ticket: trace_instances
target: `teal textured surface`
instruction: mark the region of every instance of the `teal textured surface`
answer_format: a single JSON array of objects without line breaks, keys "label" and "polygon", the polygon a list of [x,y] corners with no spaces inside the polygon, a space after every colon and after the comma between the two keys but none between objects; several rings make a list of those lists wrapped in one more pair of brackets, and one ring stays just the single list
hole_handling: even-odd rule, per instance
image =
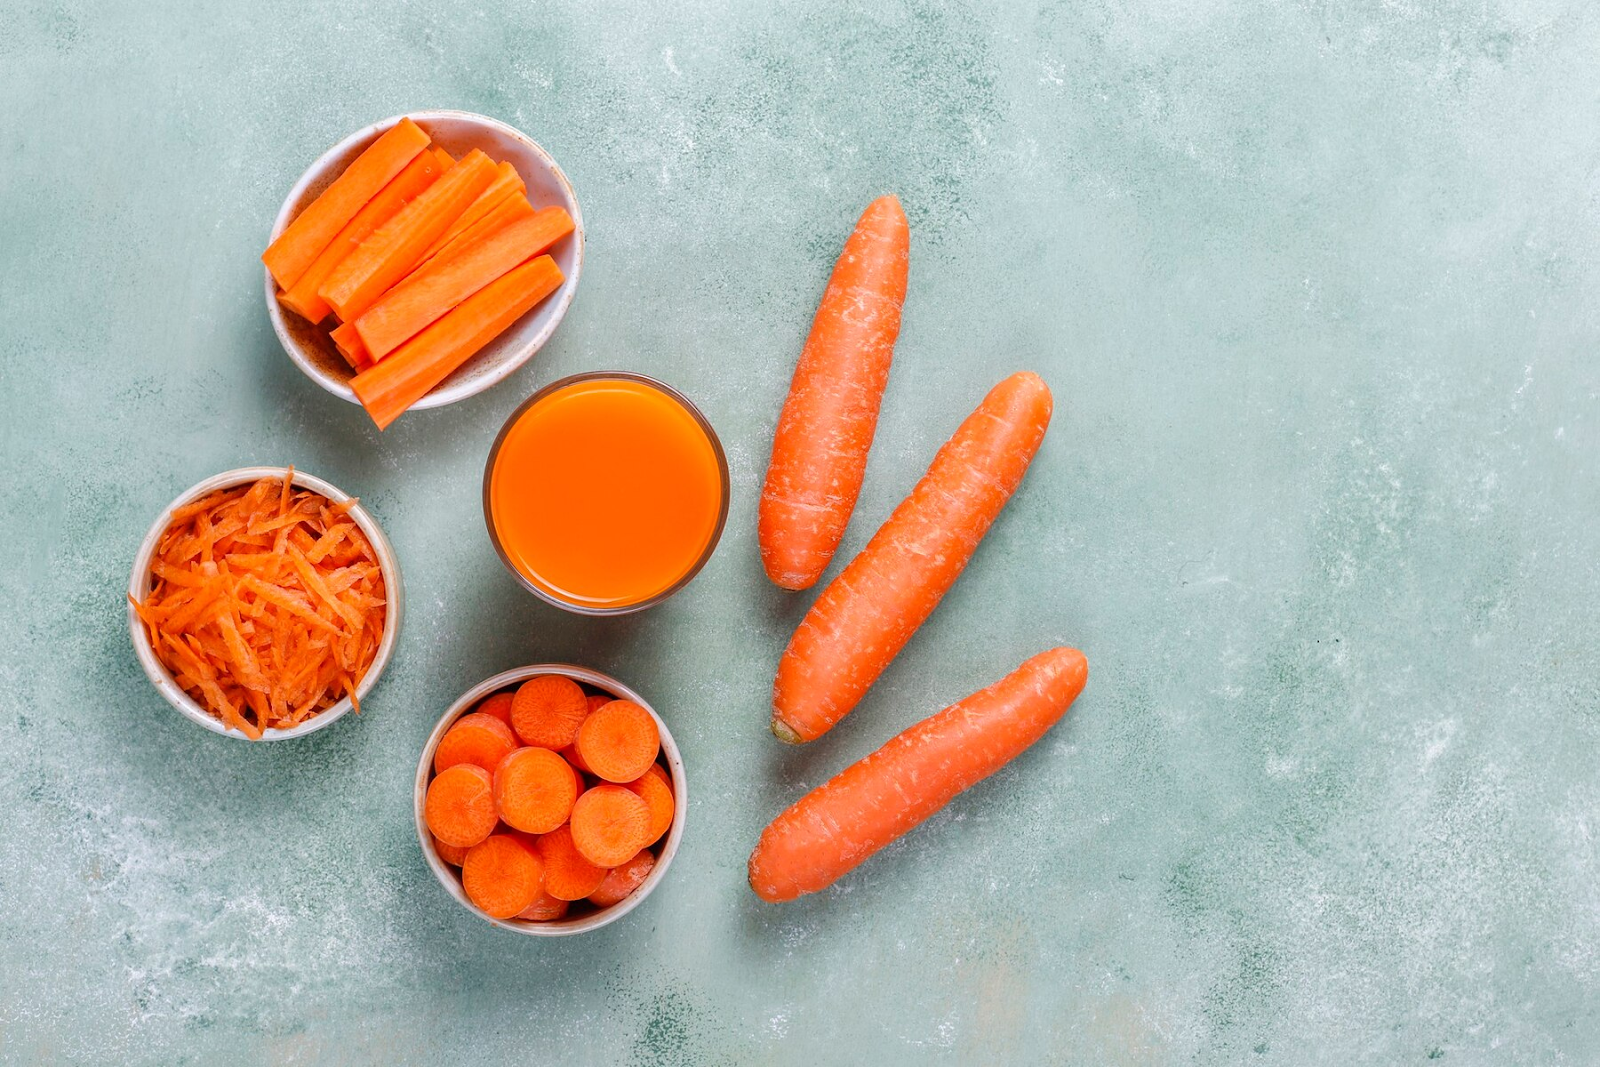
[{"label": "teal textured surface", "polygon": [[[1572,0],[795,4],[187,4],[20,0],[0,12],[0,545],[0,795],[0,1060],[6,1063],[1187,1064],[1585,1064],[1600,1059],[1600,629],[1599,512],[1600,338],[1600,8]],[[386,434],[298,374],[268,328],[258,256],[281,199],[310,160],[351,130],[388,114],[456,107],[510,121],[549,149],[575,185],[589,234],[582,283],[561,329],[531,364],[482,397],[405,417]],[[910,296],[865,490],[833,574],[918,478],[938,444],[1001,376],[1036,369],[1056,391],[1056,417],[1036,465],[955,589],[855,714],[815,745],[790,750],[767,734],[771,671],[807,603],[762,577],[754,537],[756,497],[781,396],[834,255],[865,203],[897,192],[913,225]],[[229,467],[290,462],[362,497],[396,546],[407,579],[407,629],[364,713],[293,743],[256,747],[204,733],[164,705],[132,658],[120,593],[150,518],[184,486]],[[534,661],[572,661],[614,674],[649,697],[681,744],[694,800],[671,876],[639,910],[595,935],[547,942],[497,931],[451,902],[422,863],[409,814],[417,752],[444,707],[489,674]],[[590,368],[642,371],[684,390],[716,425],[732,464],[732,508],[720,551],[668,605],[621,620],[568,617],[520,590],[490,549],[479,508],[482,463],[501,421],[539,384]],[[782,806],[896,732],[1060,642],[1085,649],[1092,677],[1069,717],[1022,759],[829,891],[782,907],[760,904],[743,883],[749,846]]]}]

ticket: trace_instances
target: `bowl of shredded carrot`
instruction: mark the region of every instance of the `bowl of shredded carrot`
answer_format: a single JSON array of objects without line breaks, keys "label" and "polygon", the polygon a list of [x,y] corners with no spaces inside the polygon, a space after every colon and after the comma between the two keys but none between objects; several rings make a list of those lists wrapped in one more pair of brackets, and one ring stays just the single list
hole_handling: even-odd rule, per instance
[{"label": "bowl of shredded carrot", "polygon": [[152,524],[135,558],[127,594],[130,633],[138,660],[157,691],[186,718],[216,733],[249,740],[286,740],[322,729],[361,704],[388,664],[398,638],[402,613],[401,577],[393,550],[379,526],[357,500],[323,480],[289,467],[254,467],[228,471],[205,480],[181,494]]},{"label": "bowl of shredded carrot", "polygon": [[388,118],[351,133],[312,163],[289,192],[276,218],[264,258],[266,304],[275,332],[291,360],[325,391],[365,407],[381,430],[406,411],[448,405],[492,387],[526,363],[554,333],[572,301],[583,263],[584,230],[573,186],[548,152],[521,131],[488,116],[453,110],[429,110]]},{"label": "bowl of shredded carrot", "polygon": [[666,724],[636,691],[604,673],[566,664],[539,664],[502,672],[467,690],[442,716],[423,748],[415,780],[415,820],[423,857],[446,892],[461,905],[497,927],[533,936],[569,936],[601,928],[627,915],[661,884],[684,832],[687,798],[684,762]]}]

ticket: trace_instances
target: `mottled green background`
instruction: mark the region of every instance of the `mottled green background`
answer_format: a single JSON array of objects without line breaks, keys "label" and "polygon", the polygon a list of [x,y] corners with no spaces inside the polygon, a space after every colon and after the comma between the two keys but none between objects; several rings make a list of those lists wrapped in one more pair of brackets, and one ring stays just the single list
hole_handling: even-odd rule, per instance
[{"label": "mottled green background", "polygon": [[[1595,456],[1600,443],[1600,10],[1582,0],[1093,0],[1045,4],[222,3],[11,1],[0,13],[0,823],[0,1058],[9,1063],[445,1063],[1588,1064],[1600,1059],[1600,683]],[[302,378],[277,347],[263,308],[258,254],[281,197],[326,145],[375,118],[422,107],[466,107],[511,121],[550,148],[575,183],[588,225],[588,261],[571,315],[535,364],[475,401],[407,417],[386,435]],[[833,255],[862,205],[896,190],[913,221],[912,287],[873,462],[846,549],[861,546],[967,409],[1005,372],[1036,368],[1057,392],[1057,417],[1038,463],[959,585],[852,720],[802,752],[766,735],[771,669],[806,601],[766,585],[755,560],[754,503],[779,399]],[[120,596],[135,545],[157,509],[189,483],[231,466],[290,461],[362,496],[386,526],[406,567],[409,618],[396,661],[361,715],[300,743],[254,747],[201,733],[160,702],[132,660]],[[599,934],[555,944],[498,932],[449,902],[421,863],[409,809],[421,740],[453,696],[495,670],[550,658],[612,670],[652,697],[682,742],[693,789],[688,833],[669,880],[639,912]],[[538,605],[503,573],[481,529],[480,466],[501,419],[539,383],[593,367],[643,370],[687,390],[723,432],[736,491],[727,536],[704,575],[667,606],[628,620],[579,621]],[[1026,757],[832,891],[784,907],[760,905],[743,884],[745,855],[763,823],[808,786],[1043,647],[1064,641],[1088,651],[1092,682],[1067,721]]]}]

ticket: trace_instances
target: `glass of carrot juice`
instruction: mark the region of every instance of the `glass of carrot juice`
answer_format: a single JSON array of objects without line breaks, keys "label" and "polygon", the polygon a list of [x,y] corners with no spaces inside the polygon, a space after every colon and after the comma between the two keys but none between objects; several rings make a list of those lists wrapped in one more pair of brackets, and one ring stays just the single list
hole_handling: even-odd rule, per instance
[{"label": "glass of carrot juice", "polygon": [[725,455],[713,428],[690,401],[671,387],[642,375],[625,372],[593,372],[566,377],[540,389],[511,414],[490,450],[484,478],[484,511],[491,542],[509,570],[529,590],[558,607],[586,615],[623,614],[656,605],[689,582],[707,561],[720,538],[728,510],[729,476]]}]

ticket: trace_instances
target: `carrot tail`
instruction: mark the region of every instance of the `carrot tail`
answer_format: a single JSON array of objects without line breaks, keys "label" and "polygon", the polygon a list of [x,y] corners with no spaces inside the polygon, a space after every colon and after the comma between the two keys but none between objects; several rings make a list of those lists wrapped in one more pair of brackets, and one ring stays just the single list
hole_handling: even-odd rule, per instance
[{"label": "carrot tail", "polygon": [[953,797],[1000,769],[1040,738],[1064,715],[1087,681],[1087,660],[1077,649],[1055,648],[1030,658],[1005,678],[915,725],[796,802],[767,826],[749,860],[749,881],[757,896],[776,903],[823,889],[943,808]]},{"label": "carrot tail", "polygon": [[987,530],[1022,479],[1043,438],[1053,407],[1049,390],[1039,376],[1023,371],[1000,382],[940,449],[928,471],[861,552],[820,595],[793,636],[781,660],[774,685],[772,731],[784,741],[813,741],[847,715],[934,609],[967,564]]}]

